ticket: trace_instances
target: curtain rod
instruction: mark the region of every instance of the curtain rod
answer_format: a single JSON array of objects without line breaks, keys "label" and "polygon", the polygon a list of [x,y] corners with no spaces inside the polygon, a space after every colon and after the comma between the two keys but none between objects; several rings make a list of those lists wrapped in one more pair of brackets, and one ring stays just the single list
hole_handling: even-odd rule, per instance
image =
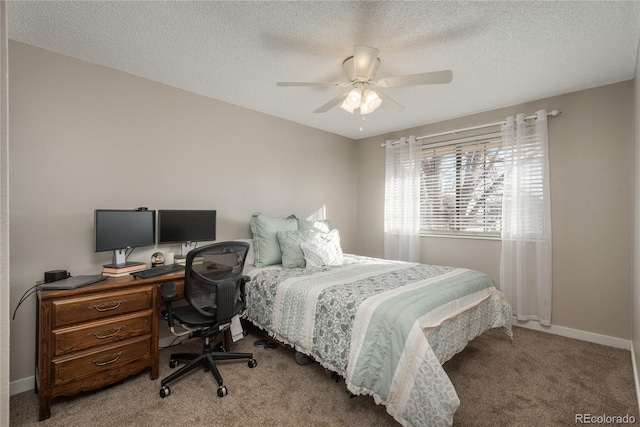
[{"label": "curtain rod", "polygon": [[[506,124],[505,120],[500,122],[498,122],[481,125],[448,131],[428,135],[414,138],[417,140],[419,140],[441,136],[451,134],[455,135],[457,133],[473,130],[502,125]],[[561,113],[556,109],[549,112],[547,112],[547,116],[551,116],[556,117]],[[537,117],[536,115],[525,116],[525,120],[533,119]],[[400,142],[398,139],[394,141],[386,141],[393,145]],[[385,147],[386,143],[381,143],[381,147]]]}]

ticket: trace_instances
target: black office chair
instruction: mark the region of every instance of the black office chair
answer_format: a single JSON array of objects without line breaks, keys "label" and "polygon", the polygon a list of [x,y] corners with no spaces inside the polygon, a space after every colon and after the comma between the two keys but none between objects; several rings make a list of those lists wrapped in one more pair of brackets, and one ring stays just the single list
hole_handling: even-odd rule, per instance
[{"label": "black office chair", "polygon": [[[190,362],[161,381],[160,397],[164,398],[170,394],[168,383],[201,365],[212,373],[218,383],[217,393],[219,397],[227,396],[228,391],[216,366],[215,360],[248,359],[248,367],[253,368],[258,364],[251,353],[232,353],[224,351],[224,346],[218,351],[211,346],[211,339],[217,334],[225,331],[234,316],[242,314],[246,308],[245,293],[245,284],[250,280],[242,272],[249,245],[247,243],[234,241],[217,243],[192,250],[187,254],[184,287],[184,296],[189,305],[174,307],[171,302],[177,298],[176,285],[172,282],[165,282],[161,287],[161,294],[166,307],[162,314],[168,322],[173,334],[178,336],[187,334],[191,337],[202,337],[204,341],[202,353],[183,353],[171,355],[170,367],[175,368],[181,359]],[[175,320],[187,331],[182,333],[177,333],[174,328]]]}]

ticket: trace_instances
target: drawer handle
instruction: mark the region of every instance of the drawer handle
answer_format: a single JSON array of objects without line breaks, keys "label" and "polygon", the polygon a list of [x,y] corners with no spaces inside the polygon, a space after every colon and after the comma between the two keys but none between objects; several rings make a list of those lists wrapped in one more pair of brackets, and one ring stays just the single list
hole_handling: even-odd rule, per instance
[{"label": "drawer handle", "polygon": [[103,312],[117,309],[122,303],[126,302],[126,300],[117,300],[119,301],[115,301],[105,302],[103,303],[90,306],[88,308],[92,308],[96,310],[96,311]]},{"label": "drawer handle", "polygon": [[124,325],[116,328],[112,328],[105,330],[96,332],[89,334],[99,339],[104,339],[113,337],[119,334],[119,333],[122,329],[126,328],[126,325]]},{"label": "drawer handle", "polygon": [[96,366],[103,366],[108,365],[114,363],[121,357],[124,352],[121,352],[108,356],[100,359],[94,359],[93,362]]}]

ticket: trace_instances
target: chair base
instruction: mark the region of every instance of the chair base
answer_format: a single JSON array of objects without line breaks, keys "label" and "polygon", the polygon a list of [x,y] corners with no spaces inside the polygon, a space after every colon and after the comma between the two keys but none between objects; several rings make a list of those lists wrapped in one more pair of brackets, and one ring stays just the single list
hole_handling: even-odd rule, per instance
[{"label": "chair base", "polygon": [[228,393],[224,385],[222,377],[216,365],[216,360],[229,360],[248,359],[248,366],[253,369],[257,364],[251,353],[239,353],[216,351],[210,347],[208,339],[205,339],[204,347],[202,353],[177,353],[171,355],[170,367],[175,367],[179,361],[188,361],[190,362],[161,380],[161,389],[160,394],[162,398],[168,396],[170,392],[167,384],[191,371],[197,367],[203,365],[206,371],[210,371],[218,384],[218,396],[222,397]]}]

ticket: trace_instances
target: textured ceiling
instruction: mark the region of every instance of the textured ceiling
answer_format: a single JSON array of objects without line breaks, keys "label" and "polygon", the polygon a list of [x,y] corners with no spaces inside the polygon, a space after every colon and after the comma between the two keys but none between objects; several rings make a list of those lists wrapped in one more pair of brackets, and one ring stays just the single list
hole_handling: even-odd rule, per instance
[{"label": "textured ceiling", "polygon": [[[35,1],[7,1],[8,31],[11,39],[119,70],[216,99],[356,139],[634,78],[640,30],[640,3],[584,1],[544,2],[454,2],[311,2],[181,1],[163,2],[141,1]],[[453,81],[447,85],[388,88],[383,92],[407,108],[401,113],[391,113],[381,108],[367,116],[361,132],[362,116],[349,114],[336,107],[325,114],[313,114],[314,110],[345,90],[341,88],[276,87],[276,81],[347,81],[340,64],[353,53],[355,43],[380,49],[377,78],[449,69],[453,71]]]}]

